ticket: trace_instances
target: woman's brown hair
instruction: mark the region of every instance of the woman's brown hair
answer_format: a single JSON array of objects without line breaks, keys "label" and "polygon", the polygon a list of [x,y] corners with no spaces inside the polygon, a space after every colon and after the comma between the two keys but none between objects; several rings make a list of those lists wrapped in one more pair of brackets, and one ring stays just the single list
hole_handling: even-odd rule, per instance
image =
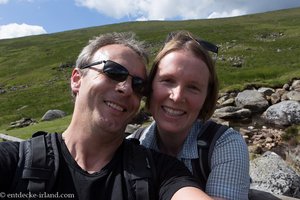
[{"label": "woman's brown hair", "polygon": [[152,96],[152,83],[156,74],[158,66],[163,58],[168,54],[175,51],[182,50],[188,50],[192,52],[197,57],[201,58],[206,64],[208,68],[209,72],[209,81],[207,91],[207,95],[204,103],[199,113],[198,118],[204,121],[208,120],[213,114],[215,110],[216,103],[218,96],[218,80],[215,68],[214,62],[207,49],[209,48],[213,48],[211,51],[217,52],[217,47],[210,43],[202,40],[193,36],[191,32],[185,31],[174,32],[170,33],[167,39],[165,44],[160,52],[159,52],[154,60],[152,67],[150,71],[148,79],[149,83],[148,88],[148,93],[146,101],[146,108],[149,109],[151,96]]}]

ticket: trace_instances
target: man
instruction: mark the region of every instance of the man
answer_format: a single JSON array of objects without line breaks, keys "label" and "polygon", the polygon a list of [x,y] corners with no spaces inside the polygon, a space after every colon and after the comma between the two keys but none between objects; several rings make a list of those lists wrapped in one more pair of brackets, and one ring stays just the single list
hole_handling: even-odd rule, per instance
[{"label": "man", "polygon": [[[61,136],[57,134],[57,140],[60,157],[58,170],[55,182],[49,193],[68,194],[74,194],[73,199],[91,200],[98,199],[145,199],[138,191],[136,196],[131,194],[132,190],[144,191],[144,184],[135,183],[130,189],[127,183],[132,183],[131,177],[126,175],[129,169],[125,162],[139,163],[139,161],[135,155],[125,157],[128,148],[136,144],[123,139],[126,126],[138,110],[144,90],[146,79],[146,65],[147,57],[140,43],[135,40],[133,34],[127,33],[113,33],[99,36],[90,42],[81,52],[76,62],[76,68],[72,71],[71,82],[71,87],[75,100],[74,110],[71,123]],[[191,176],[187,169],[178,160],[151,151],[154,165],[148,167],[155,167],[156,175],[152,175],[153,182],[150,196],[154,199],[211,199],[202,192],[199,185]],[[11,188],[18,161],[18,143],[5,143],[0,144],[0,191],[15,191]],[[143,151],[143,147],[137,146],[135,151]]]}]

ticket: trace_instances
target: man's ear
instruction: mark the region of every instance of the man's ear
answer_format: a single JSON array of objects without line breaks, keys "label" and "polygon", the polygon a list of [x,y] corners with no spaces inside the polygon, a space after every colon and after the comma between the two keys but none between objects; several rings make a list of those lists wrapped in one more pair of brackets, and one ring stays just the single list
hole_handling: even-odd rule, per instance
[{"label": "man's ear", "polygon": [[81,82],[82,74],[78,68],[74,68],[72,72],[71,81],[71,87],[73,94],[77,94],[79,91],[80,86]]}]

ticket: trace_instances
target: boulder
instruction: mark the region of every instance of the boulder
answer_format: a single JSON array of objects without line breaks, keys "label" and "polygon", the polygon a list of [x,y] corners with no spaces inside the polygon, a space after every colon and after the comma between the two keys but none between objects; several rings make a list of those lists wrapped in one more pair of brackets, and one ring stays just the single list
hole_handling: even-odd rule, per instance
[{"label": "boulder", "polygon": [[287,97],[289,100],[300,101],[300,91],[291,91],[287,93]]},{"label": "boulder", "polygon": [[261,156],[255,159],[250,162],[250,175],[252,179],[251,188],[269,192],[276,194],[299,198],[300,196],[300,176],[291,168],[287,164],[280,156],[273,152],[268,151]]},{"label": "boulder", "polygon": [[48,110],[43,116],[41,120],[42,121],[49,121],[59,118],[66,116],[66,113],[64,111],[58,110]]},{"label": "boulder", "polygon": [[288,101],[283,101],[277,104],[275,104],[271,106],[263,113],[261,117],[268,123],[279,125],[282,125],[287,126],[285,125],[299,124],[300,122],[300,102],[296,101],[292,101],[290,100]]},{"label": "boulder", "polygon": [[300,93],[300,80],[294,80],[291,86],[290,90],[292,90],[299,91]]},{"label": "boulder", "polygon": [[251,111],[248,109],[240,108],[233,106],[225,106],[227,107],[220,108],[215,110],[213,117],[216,118],[218,118],[230,120],[247,119],[251,117]]},{"label": "boulder", "polygon": [[264,94],[261,93],[256,90],[245,90],[241,92],[240,92],[235,99],[235,103],[237,107],[250,109],[252,113],[259,113],[265,111],[265,110],[269,105],[268,101],[264,98]]}]

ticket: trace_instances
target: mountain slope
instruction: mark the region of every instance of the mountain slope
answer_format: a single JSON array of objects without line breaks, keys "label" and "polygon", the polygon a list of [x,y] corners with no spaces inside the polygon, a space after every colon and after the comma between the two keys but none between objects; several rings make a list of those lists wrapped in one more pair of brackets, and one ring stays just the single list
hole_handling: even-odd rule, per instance
[{"label": "mountain slope", "polygon": [[149,47],[149,51],[152,59],[158,51],[162,44],[166,35],[171,31],[184,29],[192,32],[202,38],[215,43],[220,47],[217,63],[217,68],[222,90],[241,89],[250,85],[263,86],[261,85],[280,86],[293,78],[300,78],[300,8],[230,18],[180,21],[163,21],[131,22],[81,29],[58,33],[4,40],[0,40],[0,129],[8,126],[9,122],[17,120],[23,117],[29,117],[39,119],[48,109],[62,109],[71,115],[72,109],[72,104],[68,82],[72,66],[75,62],[77,56],[81,50],[93,36],[106,32],[119,31],[135,31],[141,40],[145,40]]}]

